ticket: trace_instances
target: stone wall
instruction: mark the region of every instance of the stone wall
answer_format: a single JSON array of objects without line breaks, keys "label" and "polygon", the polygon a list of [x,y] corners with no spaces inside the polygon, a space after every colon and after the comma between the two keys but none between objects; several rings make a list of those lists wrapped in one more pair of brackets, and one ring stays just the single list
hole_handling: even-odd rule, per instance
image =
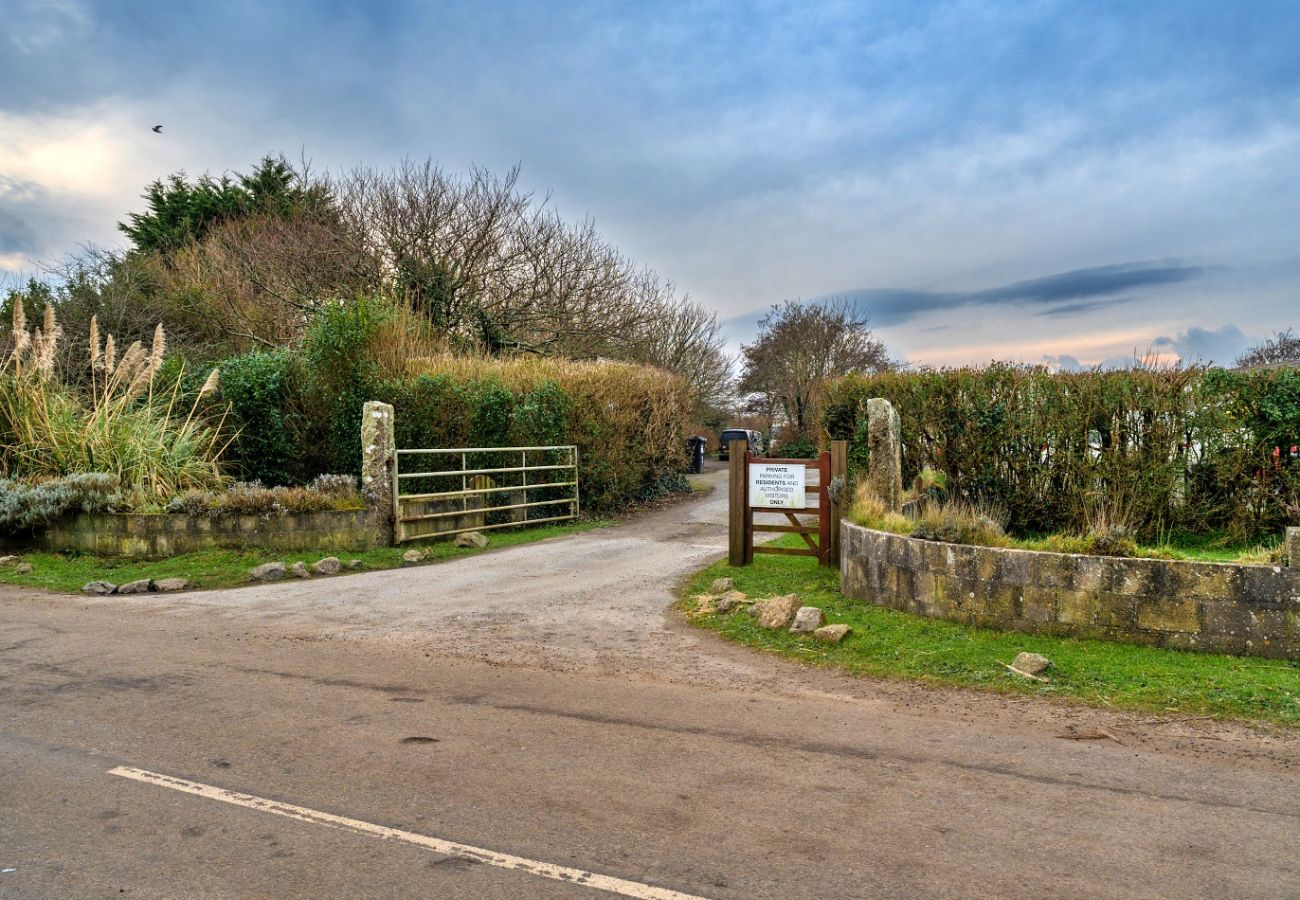
[{"label": "stone wall", "polygon": [[194,517],[184,514],[81,514],[59,520],[33,537],[33,547],[48,551],[78,550],[108,556],[162,558],[176,554],[217,548],[238,549],[253,547],[284,551],[339,552],[364,550],[386,545],[378,513],[371,509],[352,511],[324,511],[272,516],[240,515],[218,518]]},{"label": "stone wall", "polygon": [[1087,556],[939,543],[871,530],[842,522],[841,589],[846,596],[924,616],[1019,631],[1088,637],[1185,649],[1293,659],[1300,658],[1300,566],[1260,566]]}]

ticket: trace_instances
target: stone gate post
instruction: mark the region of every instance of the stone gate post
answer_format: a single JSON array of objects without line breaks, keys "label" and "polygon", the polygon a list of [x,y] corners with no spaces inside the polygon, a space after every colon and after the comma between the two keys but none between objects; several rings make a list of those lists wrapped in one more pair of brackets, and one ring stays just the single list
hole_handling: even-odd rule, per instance
[{"label": "stone gate post", "polygon": [[901,426],[898,414],[889,401],[882,398],[870,398],[867,402],[869,460],[868,465],[868,482],[875,493],[884,500],[892,511],[901,511],[903,492],[901,472]]},{"label": "stone gate post", "polygon": [[394,426],[394,409],[390,404],[373,401],[364,403],[361,427],[362,466],[362,494],[376,514],[384,542],[390,546],[395,544],[393,467],[396,457]]}]

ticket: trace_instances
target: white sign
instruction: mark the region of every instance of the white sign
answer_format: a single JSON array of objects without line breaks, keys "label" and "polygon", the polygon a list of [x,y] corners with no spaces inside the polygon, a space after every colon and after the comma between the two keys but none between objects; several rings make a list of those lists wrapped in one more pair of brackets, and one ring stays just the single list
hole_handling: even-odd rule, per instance
[{"label": "white sign", "polygon": [[801,464],[779,464],[752,462],[749,468],[749,506],[754,507],[769,507],[787,509],[804,509],[806,504],[806,466]]}]

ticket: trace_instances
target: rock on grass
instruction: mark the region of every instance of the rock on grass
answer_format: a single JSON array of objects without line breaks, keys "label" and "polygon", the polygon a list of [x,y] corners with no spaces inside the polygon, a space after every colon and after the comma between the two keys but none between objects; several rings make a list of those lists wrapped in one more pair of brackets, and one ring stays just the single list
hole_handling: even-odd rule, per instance
[{"label": "rock on grass", "polygon": [[1027,652],[1021,652],[1016,656],[1011,665],[1015,669],[1027,674],[1036,676],[1051,666],[1051,660],[1039,654]]},{"label": "rock on grass", "polygon": [[793,634],[811,634],[825,624],[825,615],[822,609],[809,606],[803,606],[798,609],[789,630]]},{"label": "rock on grass", "polygon": [[763,628],[772,629],[784,629],[789,627],[802,604],[799,594],[790,594],[784,596],[776,597],[761,601],[755,604],[758,625]]},{"label": "rock on grass", "polygon": [[828,643],[839,644],[846,636],[852,632],[851,626],[841,623],[818,627],[813,633],[814,639]]},{"label": "rock on grass", "polygon": [[286,575],[286,568],[284,562],[270,562],[258,566],[250,570],[249,575],[252,580],[261,581],[271,581],[283,579]]},{"label": "rock on grass", "polygon": [[[748,597],[741,591],[730,590],[715,599],[713,606],[714,610],[719,613],[730,613],[740,606],[748,602]],[[723,580],[730,582],[730,579],[718,579]]]},{"label": "rock on grass", "polygon": [[341,561],[336,557],[331,556],[322,559],[313,564],[312,569],[315,574],[322,575],[333,575],[338,573],[341,568]]}]

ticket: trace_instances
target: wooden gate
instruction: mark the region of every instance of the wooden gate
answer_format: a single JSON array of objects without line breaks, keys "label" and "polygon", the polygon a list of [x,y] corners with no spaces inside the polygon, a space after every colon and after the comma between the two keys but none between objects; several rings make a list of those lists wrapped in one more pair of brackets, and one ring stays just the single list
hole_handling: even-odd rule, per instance
[{"label": "wooden gate", "polygon": [[576,445],[488,448],[397,449],[393,467],[393,509],[396,543],[449,536],[457,533],[572,520],[579,516],[578,453]]},{"label": "wooden gate", "polygon": [[[844,487],[847,456],[847,442],[836,441],[815,459],[756,458],[749,450],[747,441],[732,441],[729,478],[729,564],[736,566],[751,564],[755,553],[816,557],[822,566],[839,564],[839,509]],[[775,547],[754,543],[755,532],[799,534],[806,547]],[[754,522],[755,513],[783,514],[787,523]],[[800,519],[815,513],[817,521],[811,525]],[[815,483],[808,481],[811,474],[817,475]],[[806,503],[809,496],[816,497],[813,504]]]}]

